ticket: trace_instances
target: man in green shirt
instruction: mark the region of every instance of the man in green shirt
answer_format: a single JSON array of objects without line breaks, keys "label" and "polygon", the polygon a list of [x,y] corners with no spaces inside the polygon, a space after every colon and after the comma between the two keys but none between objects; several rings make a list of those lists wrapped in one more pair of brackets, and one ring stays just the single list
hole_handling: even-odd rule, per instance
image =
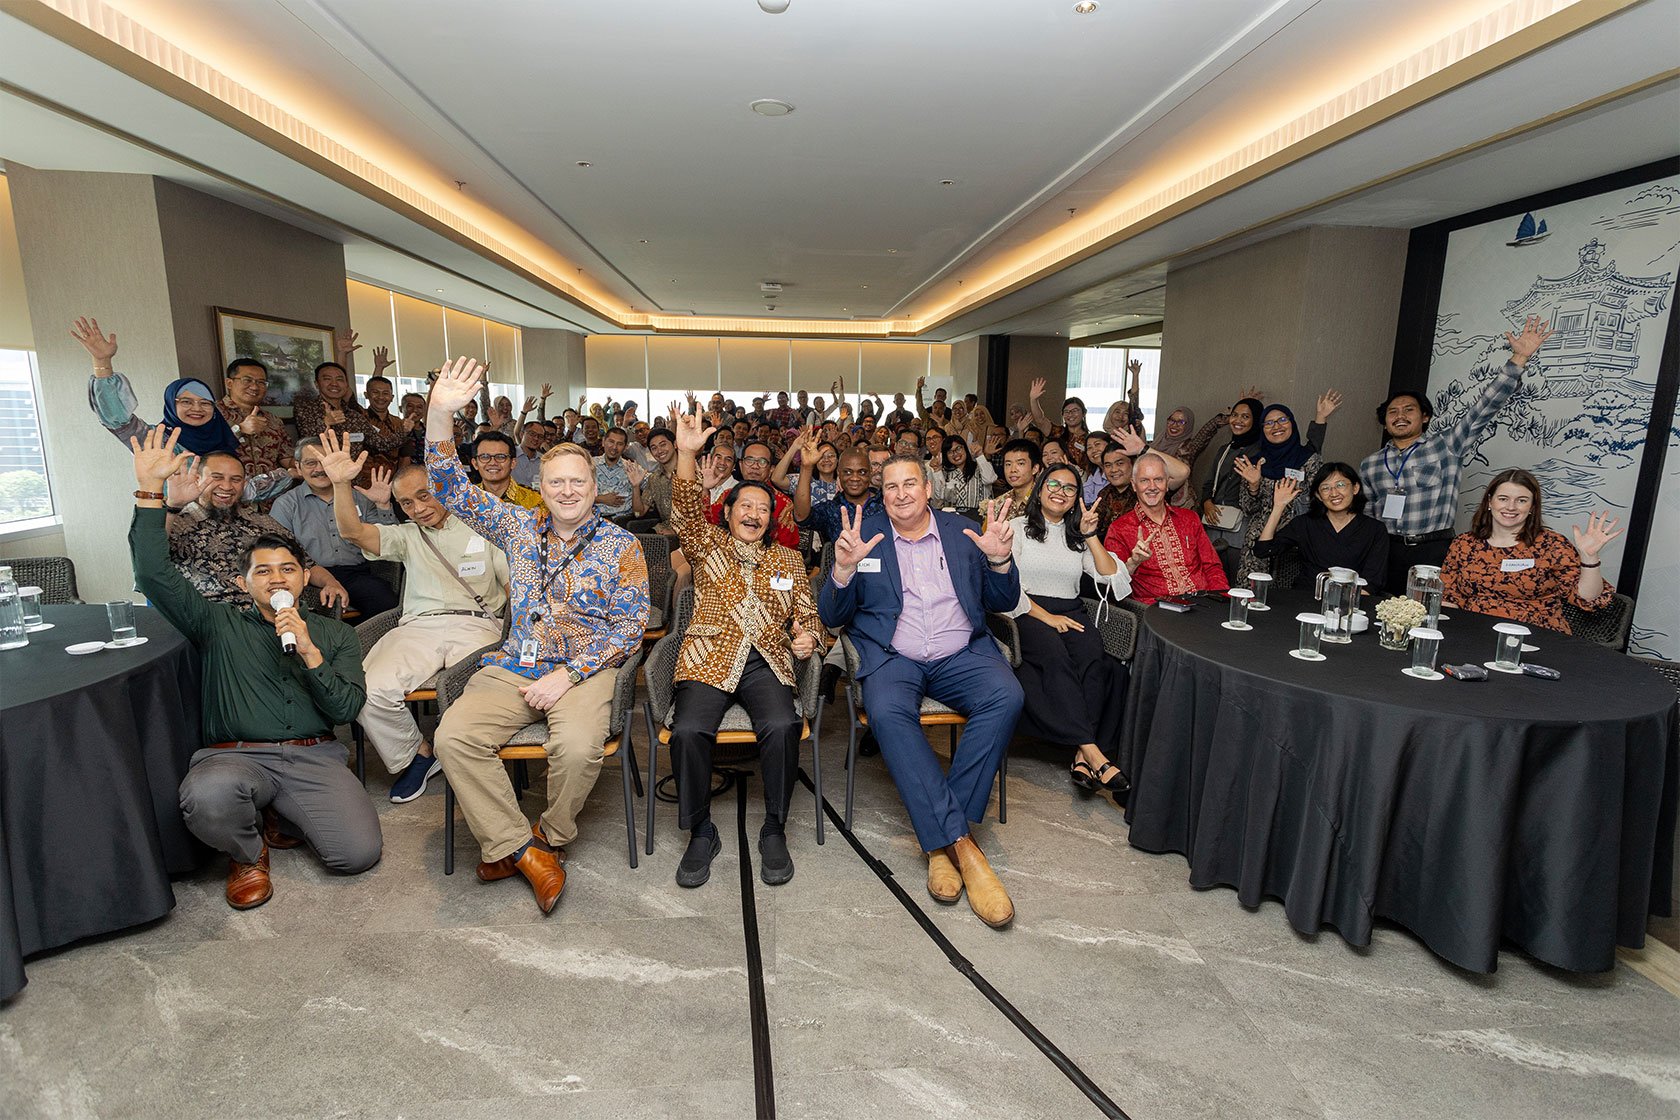
[{"label": "man in green shirt", "polygon": [[358,638],[349,626],[324,616],[269,604],[277,592],[285,592],[295,604],[306,578],[298,545],[286,536],[257,534],[241,552],[237,583],[256,603],[247,609],[206,601],[171,564],[162,501],[165,482],[186,458],[162,425],[132,442],[138,490],[130,543],[137,586],[169,621],[195,644],[204,660],[201,711],[205,747],[194,754],[178,795],[186,826],[205,843],[230,855],[226,899],[236,910],[257,907],[272,897],[266,834],[281,847],[279,828],[264,829],[264,812],[271,810],[298,830],[331,869],[354,875],[377,864],[383,847],[378,820],[368,798],[347,767],[348,749],[334,739],[334,728],[355,718],[366,697]]}]

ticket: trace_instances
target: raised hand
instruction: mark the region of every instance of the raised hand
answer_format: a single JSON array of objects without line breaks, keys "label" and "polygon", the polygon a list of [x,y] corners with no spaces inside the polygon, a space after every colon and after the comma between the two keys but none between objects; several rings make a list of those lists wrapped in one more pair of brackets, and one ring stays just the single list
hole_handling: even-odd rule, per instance
[{"label": "raised hand", "polygon": [[384,369],[394,364],[389,355],[389,348],[382,346],[375,346],[372,351],[372,355],[374,363],[374,376],[381,376]]},{"label": "raised hand", "polygon": [[133,451],[135,476],[142,489],[155,492],[161,490],[166,480],[176,473],[183,461],[192,458],[191,453],[175,450],[180,428],[169,430],[166,437],[164,425],[160,424],[145,433],[144,440],[139,437],[130,437],[130,444]]},{"label": "raised hand", "polygon": [[182,460],[175,473],[167,480],[165,488],[165,503],[170,506],[181,507],[196,501],[207,484],[207,478],[201,471],[202,463],[198,456],[194,455]]},{"label": "raised hand", "polygon": [[465,357],[459,357],[452,362],[446,362],[439,372],[431,392],[430,409],[452,413],[463,409],[474,402],[482,377],[484,367],[476,360]]},{"label": "raised hand", "polygon": [[633,487],[639,487],[647,476],[647,472],[633,459],[626,456],[621,460],[624,462],[627,475]]},{"label": "raised hand", "polygon": [[527,397],[523,407],[520,413],[521,417],[527,415],[537,407],[537,397]]},{"label": "raised hand", "polygon": [[[359,476],[368,457],[368,452],[364,451],[353,459],[349,452],[349,442],[328,427],[321,434],[323,455],[321,465],[329,480],[334,484],[351,483]],[[387,479],[386,500],[389,501],[389,488]]]},{"label": "raised hand", "polygon": [[1128,362],[1127,367],[1128,371],[1132,374],[1134,381],[1141,376],[1142,368],[1142,364],[1140,359],[1133,358]]},{"label": "raised hand", "polygon": [[1099,511],[1094,504],[1085,506],[1081,514],[1079,526],[1081,536],[1089,536],[1097,531],[1099,523]]},{"label": "raised hand", "polygon": [[709,425],[703,427],[701,417],[691,414],[673,414],[675,440],[679,451],[698,453],[704,446],[707,440],[715,429]]},{"label": "raised hand", "polygon": [[1342,397],[1338,390],[1330,389],[1317,398],[1315,417],[1316,423],[1324,424],[1342,403]]},{"label": "raised hand", "polygon": [[1127,562],[1128,568],[1134,571],[1153,556],[1152,551],[1146,539],[1141,534],[1129,556]]},{"label": "raised hand", "polygon": [[1280,511],[1287,507],[1299,494],[1301,487],[1299,483],[1293,479],[1286,476],[1276,481],[1274,485],[1273,509]]},{"label": "raised hand", "polygon": [[688,408],[686,410],[691,414],[698,412],[698,401],[694,392],[690,390],[685,392],[685,396]]},{"label": "raised hand", "polygon": [[1031,383],[1029,389],[1029,402],[1036,402],[1043,396],[1047,388],[1047,379],[1042,378],[1035,378]]},{"label": "raised hand", "polygon": [[72,336],[87,350],[94,362],[96,376],[102,377],[110,375],[112,361],[117,350],[117,337],[114,332],[107,337],[101,333],[96,319],[78,318],[71,331]]},{"label": "raised hand", "polygon": [[884,539],[884,534],[877,533],[866,541],[862,539],[860,531],[864,515],[861,508],[849,513],[845,503],[841,503],[842,531],[835,541],[835,553],[834,570],[837,582],[843,584],[848,581],[860,562]]},{"label": "raised hand", "polygon": [[790,649],[794,656],[801,660],[808,658],[815,652],[818,643],[815,635],[805,629],[798,620],[794,620],[791,629]]},{"label": "raised hand", "polygon": [[1579,526],[1572,526],[1572,533],[1577,551],[1582,561],[1590,563],[1598,560],[1600,551],[1612,540],[1626,531],[1617,527],[1619,520],[1606,511],[1591,511],[1588,528],[1584,532]]},{"label": "raised hand", "polygon": [[1257,464],[1246,455],[1237,457],[1233,463],[1233,468],[1252,490],[1258,489],[1262,475],[1260,467],[1265,463],[1265,458],[1261,457]]},{"label": "raised hand", "polygon": [[814,462],[819,452],[821,440],[820,429],[813,424],[801,429],[799,436],[799,444],[802,456],[802,462]]},{"label": "raised hand", "polygon": [[1525,366],[1555,328],[1551,325],[1543,323],[1539,316],[1527,318],[1521,335],[1513,335],[1507,331],[1506,336],[1512,351],[1512,361],[1519,366]]},{"label": "raised hand", "polygon": [[347,338],[338,338],[335,334],[335,352],[340,363],[348,363],[354,351],[361,348],[357,340],[359,336],[357,332],[351,331]]},{"label": "raised hand", "polygon": [[926,379],[925,375],[923,376],[918,376],[916,384],[917,385],[918,393],[924,387]]},{"label": "raised hand", "polygon": [[998,564],[1008,560],[1012,554],[1013,528],[1006,518],[1011,500],[1007,497],[987,501],[985,508],[985,533],[977,533],[965,527],[962,531],[977,545],[991,563]]},{"label": "raised hand", "polygon": [[1246,398],[1261,399],[1261,388],[1257,385],[1251,385],[1240,393],[1238,399],[1240,400]]},{"label": "raised hand", "polygon": [[255,435],[267,430],[269,426],[268,418],[260,413],[260,405],[252,407],[251,412],[238,424],[238,430],[248,436]]},{"label": "raised hand", "polygon": [[[388,506],[391,501],[391,484],[393,473],[389,468],[375,467],[370,473],[370,485],[366,487],[355,487],[355,490],[382,508]],[[364,452],[358,461],[366,459],[368,453]]]},{"label": "raised hand", "polygon": [[546,401],[548,397],[552,395],[552,389],[550,383],[542,383],[539,396],[541,400]]}]

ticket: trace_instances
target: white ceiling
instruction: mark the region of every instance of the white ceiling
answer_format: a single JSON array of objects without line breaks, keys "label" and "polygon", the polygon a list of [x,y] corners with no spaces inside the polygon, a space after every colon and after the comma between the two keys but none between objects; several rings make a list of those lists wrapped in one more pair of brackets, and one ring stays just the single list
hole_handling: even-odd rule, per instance
[{"label": "white ceiling", "polygon": [[[787,14],[768,16],[749,0],[674,0],[560,5],[548,0],[499,0],[495,5],[400,0],[112,0],[108,2],[493,232],[515,230],[596,290],[635,309],[819,319],[919,314],[960,294],[958,283],[1127,186],[1301,113],[1325,89],[1349,85],[1491,10],[1497,0],[1189,0],[1169,5],[1105,0],[1095,16],[1075,16],[1069,0],[794,0]],[[1268,236],[1306,220],[1408,226],[1680,151],[1680,85],[1419,172],[1406,170],[1679,64],[1680,0],[1646,0],[1567,40],[955,320],[927,337],[945,340],[989,330],[1096,335],[1161,317],[1165,262],[1236,237]],[[345,241],[351,272],[522,325],[614,329],[530,277],[396,213],[7,15],[0,110],[0,155],[35,166],[148,171],[221,193]],[[791,101],[795,114],[768,120],[746,109],[759,96]],[[1403,177],[1301,215],[1289,213],[1396,174]],[[757,285],[767,279],[786,285],[769,316]]]}]

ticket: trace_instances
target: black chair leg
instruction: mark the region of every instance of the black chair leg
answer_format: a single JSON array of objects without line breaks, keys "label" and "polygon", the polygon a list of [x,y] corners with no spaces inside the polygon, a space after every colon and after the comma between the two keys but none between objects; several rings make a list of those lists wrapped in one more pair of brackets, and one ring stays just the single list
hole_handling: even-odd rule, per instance
[{"label": "black chair leg", "polygon": [[619,747],[626,823],[629,863],[632,869],[638,868],[637,841],[631,778],[635,765],[631,735],[632,720],[627,718],[621,731]]},{"label": "black chair leg", "polygon": [[859,722],[854,703],[848,688],[847,700],[849,723],[849,737],[846,762],[846,794],[845,819],[847,831],[851,831],[853,824],[853,813],[855,778],[855,768],[857,753]]},{"label": "black chair leg", "polygon": [[444,776],[445,812],[444,847],[444,869],[446,875],[452,875],[454,870],[454,824],[455,796],[446,776]]},{"label": "black chair leg", "polygon": [[634,718],[627,715],[625,725],[626,756],[625,760],[629,766],[636,798],[641,798],[645,795],[639,766],[633,751],[629,748],[630,736],[629,730]]},{"label": "black chair leg", "polygon": [[645,850],[647,855],[652,856],[654,848],[655,815],[657,800],[659,741],[651,703],[644,703],[644,709],[649,735],[650,750],[647,785],[648,793],[646,797],[647,813]]},{"label": "black chair leg", "polygon": [[816,825],[816,839],[819,846],[825,843],[822,783],[822,769],[820,753],[820,734],[823,703],[820,697],[817,702],[815,719],[812,724],[810,736],[812,756],[812,779]]},{"label": "black chair leg", "polygon": [[1007,749],[1001,761],[999,776],[999,824],[1007,823],[1007,792],[1008,770]]}]

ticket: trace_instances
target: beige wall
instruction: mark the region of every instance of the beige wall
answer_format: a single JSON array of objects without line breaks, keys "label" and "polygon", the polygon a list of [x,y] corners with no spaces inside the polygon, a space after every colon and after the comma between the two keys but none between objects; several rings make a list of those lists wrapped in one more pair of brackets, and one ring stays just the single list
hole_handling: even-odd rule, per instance
[{"label": "beige wall", "polygon": [[[1038,336],[1014,335],[1009,338],[1006,404],[1027,404],[1032,380],[1043,377],[1048,384],[1040,405],[1051,420],[1057,422],[1067,391],[1068,339],[1058,336]],[[995,418],[999,423],[1005,422],[1006,415],[1000,415]]]},{"label": "beige wall", "polygon": [[969,393],[979,393],[978,385],[981,360],[982,340],[979,336],[952,344],[950,351],[954,398],[960,398]]},{"label": "beige wall", "polygon": [[[1407,230],[1316,226],[1169,272],[1159,402],[1161,415],[1185,404],[1203,421],[1230,405],[1248,386],[1259,385],[1263,401],[1287,403],[1303,427],[1312,421],[1317,395],[1332,387],[1343,393],[1344,403],[1329,423],[1325,456],[1355,463],[1376,446],[1379,436],[1372,412],[1387,394],[1408,238]],[[1199,483],[1211,468],[1212,456],[1206,456],[1195,476]]]},{"label": "beige wall", "polygon": [[521,328],[521,341],[524,378],[527,395],[537,395],[543,383],[550,384],[552,391],[547,411],[551,419],[576,402],[586,390],[585,367],[585,337],[577,332],[555,329]]}]

